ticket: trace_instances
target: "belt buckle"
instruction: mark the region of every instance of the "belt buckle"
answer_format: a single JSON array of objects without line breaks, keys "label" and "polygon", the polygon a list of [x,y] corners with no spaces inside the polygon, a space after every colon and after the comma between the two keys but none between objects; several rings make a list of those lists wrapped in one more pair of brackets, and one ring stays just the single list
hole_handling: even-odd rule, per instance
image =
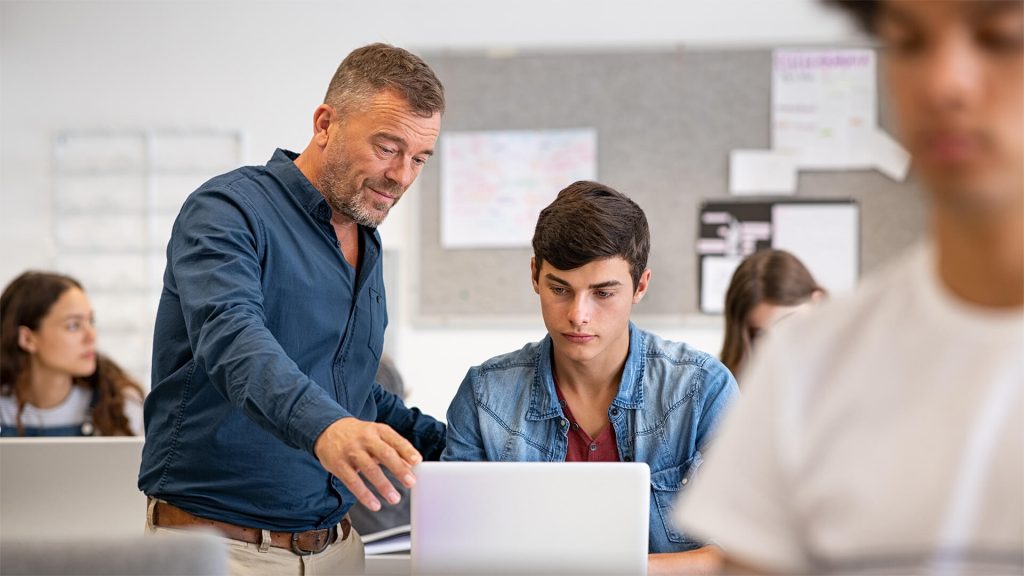
[{"label": "belt buckle", "polygon": [[[318,549],[310,550],[305,550],[299,547],[299,538],[304,532],[298,532],[292,533],[291,541],[290,543],[292,552],[299,556],[303,557],[322,552],[329,545],[331,537],[331,532],[329,528],[324,530],[316,530],[317,533],[316,537],[319,545]],[[320,533],[324,533],[326,535],[320,543]]]}]

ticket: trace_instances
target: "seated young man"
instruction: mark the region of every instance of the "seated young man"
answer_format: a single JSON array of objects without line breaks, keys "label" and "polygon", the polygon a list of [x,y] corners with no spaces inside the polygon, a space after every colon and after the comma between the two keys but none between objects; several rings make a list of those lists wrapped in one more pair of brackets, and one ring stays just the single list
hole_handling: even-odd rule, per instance
[{"label": "seated young man", "polygon": [[555,201],[541,212],[533,239],[532,280],[548,333],[544,339],[470,369],[448,411],[447,446],[441,460],[540,461],[638,461],[650,465],[652,489],[649,533],[650,573],[712,570],[718,565],[719,553],[673,528],[670,511],[678,491],[686,486],[702,461],[701,455],[723,412],[739,391],[731,373],[716,359],[685,344],[667,341],[634,326],[630,321],[631,308],[644,297],[652,274],[646,266],[650,243],[647,219],[638,205],[614,189],[592,182],[577,182],[560,192]]}]

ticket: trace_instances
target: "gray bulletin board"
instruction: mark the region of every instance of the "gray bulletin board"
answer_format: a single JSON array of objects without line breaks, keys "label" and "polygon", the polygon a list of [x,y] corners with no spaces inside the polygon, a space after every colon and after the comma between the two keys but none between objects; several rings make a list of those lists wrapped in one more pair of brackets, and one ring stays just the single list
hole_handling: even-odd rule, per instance
[{"label": "gray bulletin board", "polygon": [[[701,201],[732,198],[728,192],[728,160],[731,149],[770,149],[771,50],[681,50],[626,53],[528,53],[500,56],[480,54],[428,54],[424,56],[446,87],[447,107],[441,132],[469,130],[523,130],[594,127],[598,134],[598,179],[633,198],[646,212],[652,233],[652,287],[634,313],[647,316],[682,316],[699,313],[699,275],[695,253]],[[536,317],[540,310],[529,279],[530,249],[445,250],[440,243],[440,165],[445,158],[438,156],[419,177],[417,315],[420,320],[444,322],[496,317]],[[877,171],[800,172],[796,199],[854,199],[861,207],[860,271],[865,275],[920,236],[925,223],[922,201],[913,181],[895,182]],[[884,101],[879,97],[881,125],[892,131]]]}]

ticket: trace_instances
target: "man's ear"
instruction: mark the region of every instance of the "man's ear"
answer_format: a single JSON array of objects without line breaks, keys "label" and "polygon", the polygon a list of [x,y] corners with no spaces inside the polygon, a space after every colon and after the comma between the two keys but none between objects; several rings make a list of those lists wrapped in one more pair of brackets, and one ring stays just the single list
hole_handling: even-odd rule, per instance
[{"label": "man's ear", "polygon": [[648,289],[651,276],[651,269],[645,269],[640,278],[637,284],[637,288],[634,293],[633,298],[633,304],[636,304],[640,302]]},{"label": "man's ear", "polygon": [[531,280],[535,293],[539,294],[538,272],[539,272],[535,256],[531,258],[530,264],[531,274]]},{"label": "man's ear", "polygon": [[21,349],[30,354],[34,354],[37,350],[37,346],[35,334],[27,326],[18,326],[18,344]]},{"label": "man's ear", "polygon": [[321,148],[325,148],[329,140],[329,127],[336,116],[336,112],[329,104],[321,104],[315,109],[313,117],[313,132],[314,130],[313,141]]}]

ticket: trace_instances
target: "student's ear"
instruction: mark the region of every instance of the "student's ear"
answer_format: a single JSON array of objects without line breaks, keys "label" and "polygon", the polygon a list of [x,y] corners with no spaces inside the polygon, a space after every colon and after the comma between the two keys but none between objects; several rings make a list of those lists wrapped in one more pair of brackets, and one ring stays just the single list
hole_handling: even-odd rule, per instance
[{"label": "student's ear", "polygon": [[325,148],[330,138],[329,129],[332,121],[336,116],[336,112],[329,104],[321,104],[315,109],[313,117],[313,128],[314,132],[313,141],[321,148]]},{"label": "student's ear", "polygon": [[637,284],[637,288],[633,296],[633,304],[636,304],[640,302],[644,296],[648,288],[651,276],[651,269],[645,269],[640,278]]},{"label": "student's ear", "polygon": [[810,301],[812,304],[816,304],[820,302],[824,299],[826,295],[824,291],[825,290],[817,289],[812,292],[810,297]]},{"label": "student's ear", "polygon": [[536,257],[531,257],[530,265],[531,273],[531,280],[535,293],[539,294],[538,272],[539,272],[536,261]]},{"label": "student's ear", "polygon": [[33,354],[37,351],[36,338],[32,330],[25,326],[18,326],[18,344],[21,349],[30,354]]}]

